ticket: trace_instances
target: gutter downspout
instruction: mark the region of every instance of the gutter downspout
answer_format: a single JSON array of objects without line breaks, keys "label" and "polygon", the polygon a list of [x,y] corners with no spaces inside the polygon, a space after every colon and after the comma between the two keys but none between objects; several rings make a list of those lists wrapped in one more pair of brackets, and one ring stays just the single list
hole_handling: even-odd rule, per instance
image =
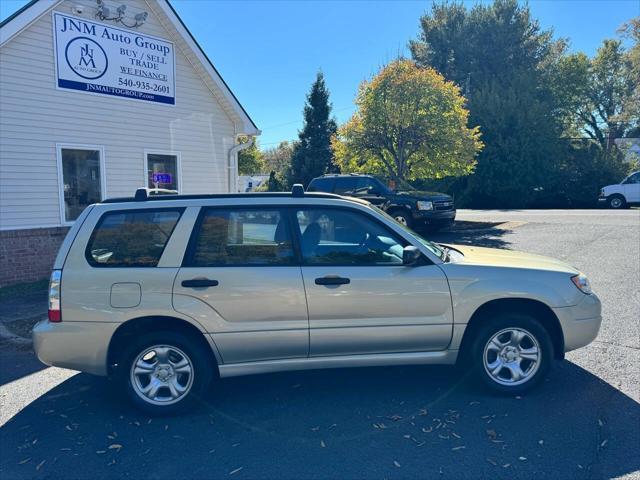
[{"label": "gutter downspout", "polygon": [[249,136],[247,142],[238,144],[229,149],[228,156],[228,177],[229,193],[235,193],[237,189],[237,178],[235,174],[237,173],[237,163],[233,161],[237,159],[237,154],[241,151],[252,146],[255,141],[256,136]]}]

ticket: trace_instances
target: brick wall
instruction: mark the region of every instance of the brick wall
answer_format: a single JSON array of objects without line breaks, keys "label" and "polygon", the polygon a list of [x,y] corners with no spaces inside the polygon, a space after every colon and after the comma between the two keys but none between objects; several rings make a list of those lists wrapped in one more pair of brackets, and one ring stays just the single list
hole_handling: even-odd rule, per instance
[{"label": "brick wall", "polygon": [[0,287],[18,283],[35,281],[49,277],[51,269],[59,248],[64,239],[69,227],[55,227],[51,228],[44,228],[4,231],[0,231]]}]

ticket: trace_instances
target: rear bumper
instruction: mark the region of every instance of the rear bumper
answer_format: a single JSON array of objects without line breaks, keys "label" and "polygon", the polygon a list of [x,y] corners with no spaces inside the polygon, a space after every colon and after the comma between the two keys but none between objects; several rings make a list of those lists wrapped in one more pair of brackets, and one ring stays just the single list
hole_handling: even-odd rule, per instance
[{"label": "rear bumper", "polygon": [[48,365],[72,369],[103,376],[107,376],[107,354],[109,344],[114,332],[121,325],[117,323],[95,322],[68,322],[52,323],[46,320],[38,323],[33,330],[33,343],[36,354],[41,361]]},{"label": "rear bumper", "polygon": [[576,306],[557,308],[552,308],[560,322],[564,338],[564,351],[567,352],[587,345],[593,341],[597,336],[602,322],[601,311],[601,302],[595,294],[585,296]]}]

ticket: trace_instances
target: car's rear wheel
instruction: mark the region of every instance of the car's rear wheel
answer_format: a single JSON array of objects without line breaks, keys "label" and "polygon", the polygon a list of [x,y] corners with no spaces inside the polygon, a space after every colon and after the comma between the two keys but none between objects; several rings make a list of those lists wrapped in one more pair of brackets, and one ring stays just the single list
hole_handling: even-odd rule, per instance
[{"label": "car's rear wheel", "polygon": [[491,319],[486,319],[486,323],[476,332],[476,338],[472,348],[471,359],[475,372],[490,389],[504,394],[516,394],[525,392],[533,387],[546,377],[553,361],[553,345],[549,334],[542,324],[532,316],[516,313],[502,313]]},{"label": "car's rear wheel", "polygon": [[626,207],[626,203],[625,198],[621,195],[611,195],[607,200],[608,207],[612,209],[621,209]]},{"label": "car's rear wheel", "polygon": [[209,364],[209,356],[201,344],[190,337],[177,332],[155,332],[138,339],[131,344],[123,355],[121,370],[121,379],[128,396],[136,407],[152,414],[165,414],[184,409],[205,392],[210,383],[214,366]]}]

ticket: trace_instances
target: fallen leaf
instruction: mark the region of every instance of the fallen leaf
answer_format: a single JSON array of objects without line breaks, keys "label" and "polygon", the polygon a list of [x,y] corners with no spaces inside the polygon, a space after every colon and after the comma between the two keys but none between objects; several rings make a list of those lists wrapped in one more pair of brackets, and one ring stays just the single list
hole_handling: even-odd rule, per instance
[{"label": "fallen leaf", "polygon": [[311,430],[314,431],[319,431],[320,427],[318,426],[314,427],[312,427]]},{"label": "fallen leaf", "polygon": [[69,431],[72,431],[72,428],[68,425],[66,425],[65,428],[66,429]]},{"label": "fallen leaf", "polygon": [[462,450],[460,449],[464,449],[467,447],[465,446],[456,446],[458,447],[454,447],[453,446],[452,451]]},{"label": "fallen leaf", "polygon": [[606,439],[602,441],[600,445],[600,448],[606,447],[604,446],[608,443],[608,439]]},{"label": "fallen leaf", "polygon": [[143,453],[143,455],[147,455],[151,450],[151,448],[146,449]]},{"label": "fallen leaf", "polygon": [[121,448],[122,450],[122,445],[120,444],[112,444],[107,448],[110,449],[115,449],[119,451]]},{"label": "fallen leaf", "polygon": [[453,436],[458,439],[462,438],[461,437],[461,436],[454,432],[452,432],[452,436]]},{"label": "fallen leaf", "polygon": [[322,440],[320,442],[320,446],[323,448],[327,447],[326,446],[325,442]]},{"label": "fallen leaf", "polygon": [[542,440],[540,440],[538,441],[539,445],[543,445],[544,443],[544,441]]},{"label": "fallen leaf", "polygon": [[60,448],[60,451],[71,451],[71,448]]},{"label": "fallen leaf", "polygon": [[36,470],[39,471],[46,462],[46,460],[41,461],[36,467]]},{"label": "fallen leaf", "polygon": [[333,424],[329,426],[329,430],[330,429],[337,427],[337,424]]},{"label": "fallen leaf", "polygon": [[604,424],[602,420],[600,419],[598,419],[598,423],[600,427],[603,427]]},{"label": "fallen leaf", "polygon": [[401,468],[401,464],[398,461],[394,460],[393,462],[394,464],[397,468]]},{"label": "fallen leaf", "polygon": [[217,449],[213,449],[211,450],[207,453],[211,454],[215,452],[216,450]]},{"label": "fallen leaf", "polygon": [[109,463],[108,462],[107,466],[111,466],[115,464],[116,464],[116,460],[114,459]]},{"label": "fallen leaf", "polygon": [[244,468],[242,467],[240,467],[235,469],[230,472],[229,471],[229,475],[233,475],[239,472]]},{"label": "fallen leaf", "polygon": [[106,453],[106,450],[99,450],[95,452],[98,454],[102,454]]},{"label": "fallen leaf", "polygon": [[479,401],[473,401],[469,403],[470,406],[477,405],[481,404],[480,403]]},{"label": "fallen leaf", "polygon": [[485,459],[491,464],[495,466],[497,466],[497,462],[494,460],[490,458]]},{"label": "fallen leaf", "polygon": [[18,465],[21,465],[26,463],[30,461],[31,459],[31,457],[24,459],[18,462]]},{"label": "fallen leaf", "polygon": [[395,414],[387,418],[395,422],[401,420],[403,417],[399,415]]},{"label": "fallen leaf", "polygon": [[428,413],[427,409],[420,409],[419,411],[419,415],[422,416],[427,416],[428,414]]},{"label": "fallen leaf", "polygon": [[503,468],[507,468],[511,466],[511,465],[512,464],[508,463],[503,465],[502,464]]},{"label": "fallen leaf", "polygon": [[140,422],[136,421],[134,421],[133,424],[139,427],[141,425]]},{"label": "fallen leaf", "polygon": [[526,461],[527,459],[526,457],[522,456],[521,455],[518,459],[521,461]]},{"label": "fallen leaf", "polygon": [[491,429],[487,429],[486,432],[487,436],[492,440],[493,440],[497,439],[497,435],[496,431]]}]

